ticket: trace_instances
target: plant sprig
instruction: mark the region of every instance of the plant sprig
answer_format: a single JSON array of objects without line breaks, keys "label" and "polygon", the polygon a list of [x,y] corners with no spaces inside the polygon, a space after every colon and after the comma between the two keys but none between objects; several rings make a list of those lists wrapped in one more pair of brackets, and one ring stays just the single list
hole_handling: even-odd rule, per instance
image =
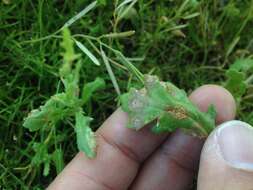
[{"label": "plant sprig", "polygon": [[[77,143],[79,150],[85,152],[87,156],[91,158],[95,157],[95,148],[96,146],[94,138],[94,134],[89,125],[92,118],[86,116],[83,111],[82,106],[86,104],[90,99],[93,93],[97,90],[105,87],[105,83],[103,79],[99,78],[96,79],[92,82],[85,84],[80,94],[79,80],[80,76],[81,62],[80,55],[75,53],[74,48],[74,42],[68,29],[64,27],[63,32],[63,40],[61,45],[64,50],[62,54],[63,58],[63,62],[62,66],[59,71],[59,75],[62,82],[64,86],[64,91],[56,94],[51,97],[46,103],[39,108],[31,111],[29,115],[24,120],[23,126],[31,131],[44,130],[48,130],[55,127],[59,122],[75,116],[75,130],[77,137]],[[49,162],[47,158],[47,165]]]},{"label": "plant sprig", "polygon": [[242,59],[237,59],[234,63],[230,65],[229,69],[226,71],[227,81],[226,81],[224,86],[231,92],[239,104],[245,93],[246,95],[247,90],[252,82],[253,74],[253,59],[251,58],[240,58]]}]

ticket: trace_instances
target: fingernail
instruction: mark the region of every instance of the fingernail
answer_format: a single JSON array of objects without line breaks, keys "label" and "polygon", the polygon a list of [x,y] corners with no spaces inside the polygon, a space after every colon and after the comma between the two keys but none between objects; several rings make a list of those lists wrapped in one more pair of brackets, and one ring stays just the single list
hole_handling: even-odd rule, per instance
[{"label": "fingernail", "polygon": [[230,121],[226,122],[219,126],[218,130],[216,134],[217,140],[221,155],[226,162],[231,166],[235,168],[244,170],[251,171],[253,172],[253,127],[245,122],[234,120],[235,121]]}]

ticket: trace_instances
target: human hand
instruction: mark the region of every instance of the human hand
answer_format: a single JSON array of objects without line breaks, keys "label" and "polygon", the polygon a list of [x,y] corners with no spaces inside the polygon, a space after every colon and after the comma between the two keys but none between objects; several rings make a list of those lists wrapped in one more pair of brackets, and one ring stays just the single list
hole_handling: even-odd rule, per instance
[{"label": "human hand", "polygon": [[[127,120],[127,114],[119,109],[112,114],[96,132],[98,144],[98,152],[95,159],[89,159],[80,151],[48,188],[50,190],[63,190],[67,189],[76,190],[122,190],[126,189],[139,190],[163,190],[167,189],[180,190],[189,190],[194,177],[198,171],[200,153],[203,144],[202,140],[187,135],[179,131],[169,134],[156,135],[151,133],[147,127],[137,132],[125,127]],[[200,164],[198,184],[198,190],[231,190],[235,189],[246,190],[253,186],[252,178],[253,176],[253,166],[249,163],[253,162],[253,130],[246,127],[238,126],[236,122],[232,128],[227,123],[214,131],[208,138],[203,149]],[[212,85],[207,85],[199,88],[190,95],[190,99],[203,111],[206,111],[210,104],[216,105],[217,113],[217,124],[233,119],[235,115],[235,103],[230,93],[220,87]]]}]

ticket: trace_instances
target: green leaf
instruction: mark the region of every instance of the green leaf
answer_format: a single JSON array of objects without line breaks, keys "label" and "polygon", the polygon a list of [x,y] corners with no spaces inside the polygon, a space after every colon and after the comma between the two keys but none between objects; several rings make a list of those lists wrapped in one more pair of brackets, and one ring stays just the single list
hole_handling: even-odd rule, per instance
[{"label": "green leaf", "polygon": [[77,137],[77,141],[78,149],[83,152],[85,153],[88,158],[94,158],[96,155],[96,142],[94,133],[89,126],[89,125],[92,120],[92,118],[84,116],[82,113],[83,112],[77,112],[75,116],[76,123],[75,125],[75,129]]},{"label": "green leaf", "polygon": [[189,3],[190,8],[194,8],[194,9],[198,7],[200,3],[198,0],[190,0]]},{"label": "green leaf", "polygon": [[155,126],[151,130],[156,133],[165,132],[169,132],[173,131],[178,128],[183,128],[188,132],[192,134],[197,135],[201,137],[205,137],[212,131],[215,126],[215,117],[216,113],[213,106],[210,107],[208,112],[206,113],[199,111],[197,107],[189,100],[185,92],[179,89],[171,83],[167,82],[160,82],[157,77],[148,75],[144,75],[144,88],[140,90],[135,89],[131,89],[130,92],[125,94],[121,96],[121,104],[124,111],[128,113],[129,117],[128,123],[127,127],[137,130],[141,129],[146,125],[151,122],[155,122]]},{"label": "green leaf", "polygon": [[35,155],[33,156],[31,164],[34,166],[38,167],[39,166],[42,164],[44,165],[43,172],[43,176],[48,176],[50,171],[51,154],[50,156],[48,153],[48,149],[47,144],[34,142],[33,145],[33,150],[35,151]]},{"label": "green leaf", "polygon": [[236,7],[236,4],[232,2],[233,3],[228,3],[224,8],[224,12],[227,17],[231,17],[231,18],[240,16],[240,9]]},{"label": "green leaf", "polygon": [[156,133],[167,132],[172,132],[176,130],[178,128],[182,128],[188,133],[202,137],[207,135],[205,129],[204,131],[204,127],[202,128],[198,128],[199,125],[193,119],[189,118],[188,119],[186,115],[179,116],[180,114],[176,112],[173,114],[172,114],[169,112],[163,112],[163,114],[162,115],[158,117],[158,120],[156,126],[152,128],[152,131]]},{"label": "green leaf", "polygon": [[82,92],[82,99],[83,103],[87,103],[90,99],[95,91],[105,88],[105,83],[104,79],[103,79],[99,77],[98,77],[92,82],[90,82],[84,85]]},{"label": "green leaf", "polygon": [[226,73],[227,78],[228,78],[225,85],[225,88],[229,90],[235,98],[241,98],[242,95],[246,92],[246,88],[247,86],[245,82],[245,74],[236,70],[233,69],[229,69]]},{"label": "green leaf", "polygon": [[[60,76],[65,88],[66,95],[68,100],[76,101],[79,95],[79,85],[78,87],[79,82],[81,65],[81,60],[77,60],[80,56],[79,54],[75,54],[73,42],[70,32],[68,28],[64,28],[63,33],[63,40],[61,44],[64,50],[62,54],[63,56],[63,64],[59,71]],[[76,61],[76,63],[73,67],[73,62],[74,64]]]},{"label": "green leaf", "polygon": [[30,112],[30,113],[24,120],[23,126],[31,131],[36,131],[43,128],[50,127],[54,126],[58,121],[74,113],[71,112],[76,109],[75,108],[75,103],[74,105],[70,105],[71,102],[67,101],[67,99],[65,93],[60,93],[53,96],[42,106],[41,105],[39,109],[36,109]]},{"label": "green leaf", "polygon": [[107,0],[97,0],[98,4],[101,5],[105,6],[107,4]]},{"label": "green leaf", "polygon": [[246,72],[252,69],[253,69],[253,59],[247,58],[243,59],[239,59],[234,62],[230,67],[230,69],[232,69],[238,71]]},{"label": "green leaf", "polygon": [[47,116],[47,112],[36,109],[34,110],[32,110],[29,114],[24,120],[23,126],[31,131],[31,132],[36,131],[44,127],[45,126],[49,125],[48,124],[46,121]]},{"label": "green leaf", "polygon": [[116,78],[112,70],[111,66],[107,57],[105,53],[102,48],[100,49],[102,57],[108,73],[114,87],[116,92],[117,92],[118,96],[119,95],[121,94],[119,86]]},{"label": "green leaf", "polygon": [[81,49],[83,53],[84,52],[91,60],[95,65],[100,66],[100,64],[98,60],[85,46],[80,42],[76,40],[75,41],[76,45],[80,48],[80,51]]},{"label": "green leaf", "polygon": [[63,153],[61,149],[57,149],[53,152],[52,157],[52,159],[54,163],[56,170],[57,174],[58,174],[63,170],[64,166]]},{"label": "green leaf", "polygon": [[40,129],[47,129],[54,126],[56,123],[63,119],[74,115],[78,108],[81,104],[81,100],[77,99],[79,98],[72,97],[70,100],[66,94],[67,93],[58,93],[60,94],[56,94],[50,98],[47,102],[38,109],[32,110],[29,114],[24,120],[23,126],[31,131],[36,131]]},{"label": "green leaf", "polygon": [[32,162],[32,164],[36,166],[40,165],[42,163],[47,162],[47,161],[50,157],[50,155],[48,153],[47,145],[43,143],[40,143],[34,142],[32,147],[35,153],[36,153],[34,157],[33,155]]},{"label": "green leaf", "polygon": [[209,106],[207,112],[207,113],[210,117],[211,119],[215,120],[216,118],[217,113],[214,105],[212,104],[210,105]]},{"label": "green leaf", "polygon": [[[117,16],[118,16],[118,20],[121,20],[123,18],[127,18],[132,17],[129,15],[134,14],[132,10],[132,9],[135,4],[136,2],[137,4],[137,0],[133,0],[131,1],[125,0],[125,1],[121,3],[118,7]],[[128,5],[126,4],[131,3]],[[128,6],[125,6],[126,5]]]},{"label": "green leaf", "polygon": [[[123,11],[125,11],[124,8],[120,8],[122,9],[119,11],[119,15],[121,16],[120,20],[121,19],[131,20],[129,19],[136,20],[138,18],[138,14],[137,10],[133,7],[131,7],[126,14],[125,12],[123,16]],[[121,15],[122,13],[122,16]]]},{"label": "green leaf", "polygon": [[44,176],[48,176],[50,171],[50,164],[51,160],[49,159],[48,159],[44,162],[43,175]]},{"label": "green leaf", "polygon": [[72,68],[69,74],[65,75],[62,79],[63,85],[64,83],[64,88],[66,95],[67,96],[69,101],[76,101],[78,99],[79,95],[79,81],[80,75],[81,63],[79,60],[75,66],[74,71]]},{"label": "green leaf", "polygon": [[61,46],[64,50],[65,51],[61,54],[63,55],[63,59],[64,63],[60,73],[62,73],[61,77],[62,76],[64,76],[70,73],[71,69],[71,66],[74,60],[75,60],[80,56],[76,54],[75,55],[74,48],[73,43],[74,43],[72,39],[71,34],[68,28],[64,28],[62,33],[63,39]]}]

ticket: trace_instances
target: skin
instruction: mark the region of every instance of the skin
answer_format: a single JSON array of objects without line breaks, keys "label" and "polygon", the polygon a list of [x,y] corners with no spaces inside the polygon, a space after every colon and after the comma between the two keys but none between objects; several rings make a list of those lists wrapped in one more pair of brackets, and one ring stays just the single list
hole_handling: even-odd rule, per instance
[{"label": "skin", "polygon": [[[185,134],[179,131],[170,134],[156,135],[152,134],[149,130],[150,125],[137,132],[125,127],[127,120],[127,114],[120,109],[118,109],[106,120],[96,133],[98,142],[97,157],[91,160],[85,157],[83,153],[78,153],[55,180],[49,185],[48,190],[63,190],[67,189],[78,190],[84,189],[89,190],[122,190],[126,189],[135,190],[152,190],[156,189],[163,190],[169,189],[178,190],[188,190],[193,181],[198,171],[200,154],[204,141]],[[230,93],[221,87],[213,85],[205,85],[195,90],[189,97],[202,111],[206,111],[209,104],[213,104],[217,110],[217,124],[231,120],[235,117],[235,102]],[[215,170],[215,164],[220,161],[214,158],[210,164],[209,157],[204,156],[213,154],[209,147],[213,145],[213,135],[211,135],[204,147],[201,159],[198,186],[198,190],[214,189],[218,190],[223,189],[229,189],[225,186],[218,186],[219,188],[213,188],[212,184],[216,183],[218,179],[212,180],[213,171]],[[227,175],[225,169],[219,173],[220,177]],[[227,163],[220,163],[221,167]],[[238,189],[244,189],[241,185]],[[231,178],[230,180],[236,180]]]}]

